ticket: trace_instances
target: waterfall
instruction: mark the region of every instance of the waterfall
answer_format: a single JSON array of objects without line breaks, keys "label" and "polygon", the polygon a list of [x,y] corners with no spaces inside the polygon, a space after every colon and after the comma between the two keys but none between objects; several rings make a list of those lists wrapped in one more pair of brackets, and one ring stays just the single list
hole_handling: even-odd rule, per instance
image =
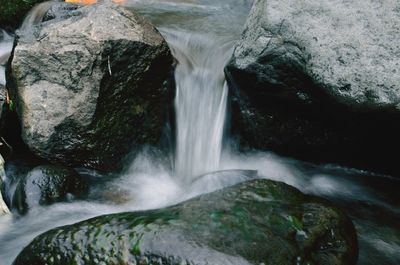
[{"label": "waterfall", "polygon": [[184,183],[192,181],[198,176],[219,169],[226,114],[228,90],[223,70],[232,53],[233,42],[225,39],[217,39],[213,36],[199,34],[161,30],[168,43],[177,62],[175,71],[176,91],[175,105],[176,121],[176,143],[174,167],[175,173],[180,181]]},{"label": "waterfall", "polygon": [[55,1],[47,1],[36,5],[29,11],[24,20],[19,30],[28,33],[32,33],[33,35],[33,27],[41,22],[46,14],[47,11],[54,5]]},{"label": "waterfall", "polygon": [[10,35],[5,31],[1,29],[0,30],[0,85],[5,85],[6,81],[5,76],[5,65],[7,62],[11,52],[13,45],[13,37]]}]

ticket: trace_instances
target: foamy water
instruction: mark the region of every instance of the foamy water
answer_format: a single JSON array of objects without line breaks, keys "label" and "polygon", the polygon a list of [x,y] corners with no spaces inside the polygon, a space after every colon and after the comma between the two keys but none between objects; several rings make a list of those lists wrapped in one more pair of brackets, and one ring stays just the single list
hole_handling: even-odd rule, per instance
[{"label": "foamy water", "polygon": [[[249,7],[249,1],[240,0],[140,1],[127,1],[126,5],[151,19],[168,41],[174,55],[179,63],[176,69],[177,97],[175,101],[176,113],[176,138],[177,146],[170,152],[175,154],[174,163],[153,147],[145,147],[131,162],[125,172],[111,179],[93,171],[79,169],[80,174],[89,175],[94,180],[86,200],[77,200],[73,198],[68,202],[60,203],[49,206],[38,206],[32,209],[24,216],[17,215],[0,217],[0,265],[11,264],[16,255],[37,235],[58,226],[74,223],[95,216],[120,212],[161,208],[178,203],[201,194],[210,192],[254,178],[266,178],[287,183],[309,194],[313,194],[327,198],[337,203],[350,215],[358,231],[360,246],[360,264],[400,264],[400,230],[396,221],[400,218],[399,208],[400,204],[396,189],[400,184],[398,179],[377,175],[367,172],[330,165],[317,166],[278,156],[272,153],[255,151],[246,153],[239,153],[224,144],[224,125],[226,117],[226,103],[227,89],[223,75],[223,68],[228,58],[235,41],[239,38]],[[12,197],[13,189],[10,183],[7,196]],[[10,165],[7,172],[9,176],[15,175]]]},{"label": "foamy water", "polygon": [[7,62],[11,52],[13,45],[13,37],[5,31],[0,29],[0,85],[5,85],[6,81],[5,74],[5,66]]}]

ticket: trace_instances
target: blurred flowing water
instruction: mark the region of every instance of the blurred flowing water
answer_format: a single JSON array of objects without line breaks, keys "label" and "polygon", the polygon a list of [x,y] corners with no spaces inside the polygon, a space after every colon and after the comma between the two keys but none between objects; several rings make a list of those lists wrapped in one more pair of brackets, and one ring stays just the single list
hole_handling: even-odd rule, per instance
[{"label": "blurred flowing water", "polygon": [[5,85],[6,81],[5,76],[5,66],[8,60],[13,44],[13,36],[12,36],[5,31],[1,29],[0,30],[0,85]]},{"label": "blurred flowing water", "polygon": [[[76,200],[33,208],[24,216],[17,215],[0,217],[0,265],[11,264],[16,255],[36,236],[54,227],[73,223],[95,216],[112,213],[159,208],[175,204],[203,193],[211,192],[253,178],[266,178],[284,182],[294,186],[306,193],[328,198],[344,209],[354,222],[358,233],[360,249],[359,264],[400,264],[400,199],[398,195],[400,179],[332,165],[315,165],[277,156],[271,153],[263,152],[237,153],[227,143],[228,136],[223,135],[227,116],[227,101],[228,91],[223,74],[223,68],[230,56],[235,42],[239,37],[252,2],[247,0],[156,0],[133,0],[125,2],[126,6],[145,16],[153,22],[166,39],[177,61],[175,76],[177,86],[175,102],[176,124],[176,148],[170,152],[174,154],[173,162],[163,153],[152,147],[145,147],[134,159],[127,170],[119,176],[108,176],[86,169],[77,170],[92,183],[90,192],[85,200]],[[21,161],[12,161],[7,164],[6,198],[11,199],[16,181],[30,169]],[[12,37],[0,41],[0,56],[9,52],[10,46],[4,49],[6,43],[12,43]]]},{"label": "blurred flowing water", "polygon": [[206,36],[189,33],[174,32],[163,30],[163,34],[166,38],[178,63],[175,71],[176,91],[175,105],[176,119],[176,139],[175,162],[175,172],[181,182],[187,182],[200,175],[218,170],[222,148],[222,142],[226,115],[228,88],[224,76],[223,69],[232,54],[233,42],[218,42]]}]

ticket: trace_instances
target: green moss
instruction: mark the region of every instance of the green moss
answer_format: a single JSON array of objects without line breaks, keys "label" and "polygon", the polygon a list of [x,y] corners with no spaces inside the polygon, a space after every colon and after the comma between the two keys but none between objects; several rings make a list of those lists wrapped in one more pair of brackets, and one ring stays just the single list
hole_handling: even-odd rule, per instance
[{"label": "green moss", "polygon": [[[304,197],[303,201],[294,200],[260,201],[254,198],[261,197],[261,191],[267,191],[271,189],[286,191],[288,198],[299,198],[301,193],[285,184],[264,180],[255,180],[204,195],[168,208],[147,211],[115,214],[97,217],[73,225],[57,228],[39,236],[19,254],[14,265],[43,265],[47,255],[60,255],[64,260],[58,264],[69,265],[73,257],[83,258],[87,256],[92,260],[97,259],[100,263],[122,265],[131,260],[160,258],[163,264],[176,264],[170,257],[186,260],[200,260],[199,254],[208,256],[209,264],[227,264],[230,262],[222,263],[220,253],[242,258],[253,264],[292,264],[297,257],[302,257],[302,264],[355,264],[356,256],[356,241],[354,228],[343,224],[346,220],[337,215],[328,215],[324,212],[336,211],[327,205],[321,205],[312,197]],[[294,239],[295,231],[307,231],[307,246]],[[313,215],[317,222],[301,222],[298,216]],[[335,229],[335,238],[324,236]],[[322,262],[326,257],[338,263]],[[329,248],[322,248],[318,246],[332,246]],[[72,249],[64,247],[72,245]],[[352,239],[347,238],[350,233]]]},{"label": "green moss", "polygon": [[301,231],[303,230],[303,226],[301,222],[297,217],[293,216],[289,216],[288,219],[292,226],[296,231]]},{"label": "green moss", "polygon": [[14,109],[14,104],[13,100],[10,99],[8,105],[10,111],[13,111]]},{"label": "green moss", "polygon": [[140,256],[138,255],[141,255],[140,244],[140,238],[133,247],[132,252],[132,254]]},{"label": "green moss", "polygon": [[140,105],[136,105],[133,109],[133,114],[136,115],[140,115],[144,113],[144,107]]}]

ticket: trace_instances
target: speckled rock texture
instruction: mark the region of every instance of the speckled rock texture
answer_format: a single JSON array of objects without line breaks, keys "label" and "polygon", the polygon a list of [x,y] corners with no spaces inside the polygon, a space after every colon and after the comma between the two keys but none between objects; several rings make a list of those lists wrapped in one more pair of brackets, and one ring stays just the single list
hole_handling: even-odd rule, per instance
[{"label": "speckled rock texture", "polygon": [[256,0],[249,16],[242,38],[236,46],[232,59],[226,69],[235,104],[234,120],[240,127],[243,142],[253,147],[272,149],[282,153],[306,159],[345,163],[355,166],[385,171],[394,169],[394,160],[387,155],[380,160],[381,153],[390,154],[389,149],[397,150],[400,145],[398,121],[400,117],[400,3],[396,1],[357,0],[353,1],[338,0],[330,1],[308,0],[301,1],[279,0]]},{"label": "speckled rock texture", "polygon": [[64,3],[55,3],[45,15],[42,22],[32,26],[26,25],[17,32],[17,43],[12,54],[13,58],[7,74],[9,77],[8,84],[20,118],[23,140],[36,155],[50,161],[75,166],[84,166],[104,170],[114,170],[120,167],[121,158],[134,148],[142,144],[156,144],[160,139],[165,121],[165,114],[171,100],[166,84],[172,72],[172,57],[165,41],[156,29],[144,19],[120,6],[111,4],[97,4],[83,7]]},{"label": "speckled rock texture", "polygon": [[186,202],[164,209],[101,216],[72,225],[53,229],[39,236],[24,249],[14,261],[14,265],[28,264],[32,265],[113,264],[153,264],[176,265],[180,264],[203,265],[289,264],[356,264],[358,254],[355,230],[350,220],[339,210],[335,208],[326,201],[307,196],[295,189],[283,183],[266,180],[253,180],[197,197]]}]

